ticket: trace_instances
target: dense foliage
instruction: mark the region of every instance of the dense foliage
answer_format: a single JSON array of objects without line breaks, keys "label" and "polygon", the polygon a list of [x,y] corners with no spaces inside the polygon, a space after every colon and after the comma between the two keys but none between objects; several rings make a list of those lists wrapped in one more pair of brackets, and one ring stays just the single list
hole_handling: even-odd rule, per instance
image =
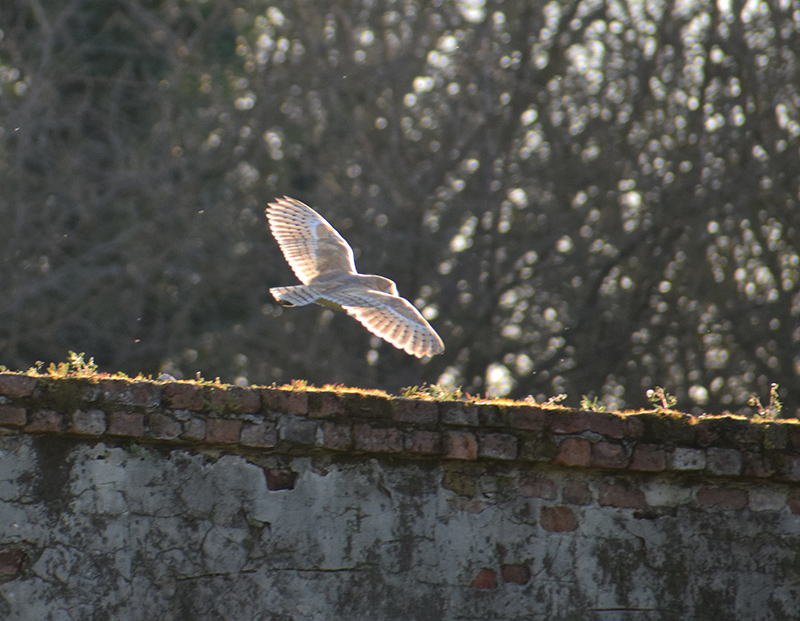
[{"label": "dense foliage", "polygon": [[[800,408],[800,2],[619,1],[381,0],[306,2],[163,0],[14,0],[0,9],[0,364],[14,368],[62,358],[66,350],[87,351],[104,370],[156,373],[160,370],[251,383],[288,382],[291,378],[386,388],[438,381],[472,392],[544,398],[565,392],[574,406],[584,393],[611,407],[643,407],[648,387],[663,385],[683,409],[745,411],[752,392],[767,398],[771,382],[778,382],[786,416]],[[268,231],[263,213],[268,199],[286,194],[310,203],[356,247],[359,270],[389,276],[423,311],[445,340],[446,352],[424,364],[372,337],[352,319],[317,307],[283,310],[268,295],[268,287],[296,282]]]}]

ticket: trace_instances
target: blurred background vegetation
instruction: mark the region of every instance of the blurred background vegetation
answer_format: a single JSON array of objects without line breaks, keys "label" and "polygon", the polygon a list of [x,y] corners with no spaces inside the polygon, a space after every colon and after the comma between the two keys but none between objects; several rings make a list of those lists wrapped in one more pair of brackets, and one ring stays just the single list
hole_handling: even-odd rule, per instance
[{"label": "blurred background vegetation", "polygon": [[[657,0],[518,2],[495,0],[236,1],[212,0],[9,0],[0,11],[0,363],[17,369],[64,358],[68,350],[85,351],[104,371],[195,376],[259,385],[298,379],[387,389],[435,381],[492,396],[547,398],[565,392],[570,406],[586,394],[613,408],[647,406],[646,389],[663,385],[685,411],[750,412],[747,402],[753,392],[766,400],[771,382],[779,383],[784,416],[796,416],[800,402],[800,2]],[[378,340],[349,317],[317,307],[283,310],[270,298],[268,287],[296,283],[263,218],[267,201],[284,193],[315,206],[354,246],[360,271],[388,276],[420,307],[446,342],[445,354],[422,363]]]}]

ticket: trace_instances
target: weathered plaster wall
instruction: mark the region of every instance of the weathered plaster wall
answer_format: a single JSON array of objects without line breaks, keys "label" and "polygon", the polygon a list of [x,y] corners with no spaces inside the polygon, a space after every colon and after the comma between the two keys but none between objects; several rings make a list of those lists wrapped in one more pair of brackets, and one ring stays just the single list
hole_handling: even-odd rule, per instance
[{"label": "weathered plaster wall", "polygon": [[800,434],[795,423],[758,424],[736,419],[689,419],[658,414],[620,415],[387,399],[349,394],[213,388],[184,384],[0,376],[0,618],[19,620],[220,619],[278,621],[320,620],[499,619],[519,620],[800,619]]}]

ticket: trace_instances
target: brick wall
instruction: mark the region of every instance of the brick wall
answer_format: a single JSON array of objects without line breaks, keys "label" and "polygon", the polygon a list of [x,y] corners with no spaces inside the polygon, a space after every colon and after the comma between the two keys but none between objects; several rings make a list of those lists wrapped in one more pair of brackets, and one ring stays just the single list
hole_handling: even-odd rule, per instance
[{"label": "brick wall", "polygon": [[672,412],[598,413],[520,404],[414,400],[348,390],[246,388],[91,377],[53,378],[0,373],[0,616],[18,619],[58,618],[59,610],[78,618],[136,619],[159,613],[165,618],[229,619],[800,619],[800,426],[797,421],[755,422],[733,417],[691,417]]}]

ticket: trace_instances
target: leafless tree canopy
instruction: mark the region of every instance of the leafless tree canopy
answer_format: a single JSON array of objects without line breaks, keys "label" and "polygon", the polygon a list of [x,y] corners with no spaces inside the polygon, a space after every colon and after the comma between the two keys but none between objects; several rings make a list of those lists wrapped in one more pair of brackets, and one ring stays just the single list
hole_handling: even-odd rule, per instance
[{"label": "leafless tree canopy", "polygon": [[[585,393],[613,407],[643,407],[647,387],[664,386],[685,410],[746,411],[749,394],[767,395],[771,381],[780,385],[787,416],[800,408],[800,2],[718,2],[691,0],[528,2],[477,0],[254,1],[201,0],[11,0],[0,8],[0,360],[12,369],[64,358],[67,350],[86,351],[107,371],[196,374],[253,383],[286,382],[293,378],[387,388],[440,381],[474,392],[543,398],[565,392],[574,406]],[[352,319],[318,307],[283,310],[269,296],[268,287],[295,282],[263,218],[266,202],[285,193],[315,206],[354,246],[360,271],[390,276],[439,331],[448,349],[425,365],[373,338]]]}]

